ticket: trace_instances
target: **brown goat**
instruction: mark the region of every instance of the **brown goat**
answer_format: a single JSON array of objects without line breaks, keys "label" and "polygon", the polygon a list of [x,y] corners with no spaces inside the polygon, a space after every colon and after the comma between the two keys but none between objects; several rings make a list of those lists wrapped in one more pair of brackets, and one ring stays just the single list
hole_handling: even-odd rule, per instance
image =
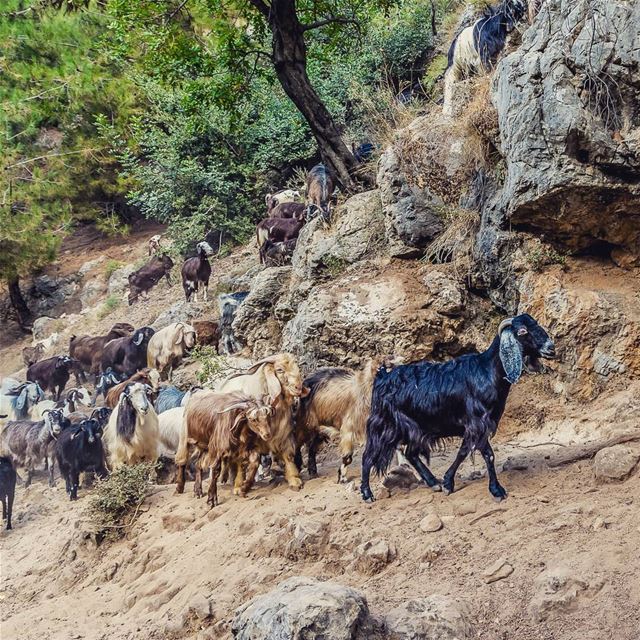
[{"label": "brown goat", "polygon": [[275,242],[286,242],[290,240],[297,239],[301,230],[305,223],[305,219],[272,218],[268,218],[259,222],[256,228],[256,234],[259,250],[260,262],[264,263],[265,259],[264,250],[264,246],[268,240]]},{"label": "brown goat", "polygon": [[211,467],[211,475],[207,502],[213,507],[218,505],[217,484],[223,461],[233,460],[241,466],[246,460],[248,464],[247,480],[241,486],[240,495],[245,496],[249,490],[259,465],[259,454],[253,444],[250,433],[254,434],[259,441],[268,441],[271,437],[270,419],[274,412],[272,406],[249,396],[238,393],[218,393],[208,390],[201,390],[190,399],[185,409],[183,427],[175,460],[178,469],[176,490],[179,494],[184,492],[186,466],[189,459],[189,445],[195,446],[198,453],[194,491],[197,498],[202,497],[202,467]]},{"label": "brown goat", "polygon": [[306,444],[308,451],[308,472],[311,477],[317,477],[316,453],[318,446],[330,432],[323,429],[337,430],[340,435],[339,447],[342,459],[338,474],[338,483],[347,483],[347,467],[352,461],[354,445],[364,445],[366,434],[366,422],[370,412],[373,382],[381,362],[370,360],[362,370],[356,371],[346,368],[322,368],[304,380],[304,386],[309,389],[308,395],[302,399],[296,419],[296,464],[300,470],[302,465],[301,447]]},{"label": "brown goat", "polygon": [[95,375],[99,373],[102,354],[105,345],[113,339],[130,336],[135,330],[133,326],[127,323],[115,323],[106,335],[93,337],[89,336],[71,336],[69,346],[69,353],[71,357],[79,361],[84,370],[86,370]]},{"label": "brown goat", "polygon": [[[272,405],[275,410],[272,422],[272,433],[268,442],[262,441],[256,443],[260,453],[265,455],[271,453],[282,460],[287,481],[291,489],[299,490],[303,484],[294,460],[295,452],[295,442],[293,433],[292,416],[293,406],[309,391],[302,385],[302,378],[297,362],[291,354],[283,353],[265,358],[255,363],[247,371],[230,376],[221,386],[220,392],[239,392],[260,400],[267,396],[273,399]],[[241,465],[236,465],[236,475],[234,493],[240,492],[244,479],[244,471]]]},{"label": "brown goat", "polygon": [[145,368],[136,372],[126,380],[114,386],[107,392],[104,405],[112,410],[117,406],[122,393],[129,384],[139,382],[150,386],[155,394],[159,390],[160,374],[156,369]]},{"label": "brown goat", "polygon": [[300,220],[305,218],[305,204],[294,202],[284,202],[286,203],[279,204],[270,210],[269,209],[268,218],[282,218],[287,219],[294,218]]},{"label": "brown goat", "polygon": [[196,344],[201,345],[207,345],[214,346],[216,350],[216,354],[220,352],[218,347],[221,336],[220,320],[211,321],[201,320],[199,321],[193,321],[192,325],[196,332]]}]

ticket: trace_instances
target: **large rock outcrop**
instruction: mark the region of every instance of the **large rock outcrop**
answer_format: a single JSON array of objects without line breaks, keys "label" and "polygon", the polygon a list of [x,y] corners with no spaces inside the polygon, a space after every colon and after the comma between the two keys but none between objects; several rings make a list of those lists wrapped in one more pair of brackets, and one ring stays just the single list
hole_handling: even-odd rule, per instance
[{"label": "large rock outcrop", "polygon": [[322,582],[315,579],[298,577],[288,579],[271,592],[257,597],[240,607],[236,612],[232,627],[234,638],[241,640],[373,640],[382,638],[378,626],[370,616],[366,598],[356,590],[331,582]]},{"label": "large rock outcrop", "polygon": [[629,0],[547,0],[533,26],[525,31],[521,46],[501,61],[494,77],[492,97],[499,116],[501,150],[506,166],[506,179],[492,213],[499,221],[544,233],[549,240],[573,251],[584,250],[595,252],[617,248],[640,258],[640,116],[637,106],[640,99],[640,4]]}]

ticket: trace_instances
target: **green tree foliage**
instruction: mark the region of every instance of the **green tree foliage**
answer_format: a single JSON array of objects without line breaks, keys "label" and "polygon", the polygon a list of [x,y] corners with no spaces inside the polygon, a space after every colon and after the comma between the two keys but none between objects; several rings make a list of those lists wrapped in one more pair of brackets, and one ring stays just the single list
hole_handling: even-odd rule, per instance
[{"label": "green tree foliage", "polygon": [[105,55],[101,42],[106,20],[94,11],[65,12],[44,7],[38,2],[10,0],[4,3],[0,15],[0,100],[3,104],[0,146],[3,168],[0,178],[0,279],[10,281],[27,274],[51,260],[62,237],[75,220],[93,219],[111,211],[126,213],[126,203],[117,164],[98,135],[94,122],[97,114],[105,114],[114,122],[125,122],[135,110],[134,86],[122,77],[117,68]]}]

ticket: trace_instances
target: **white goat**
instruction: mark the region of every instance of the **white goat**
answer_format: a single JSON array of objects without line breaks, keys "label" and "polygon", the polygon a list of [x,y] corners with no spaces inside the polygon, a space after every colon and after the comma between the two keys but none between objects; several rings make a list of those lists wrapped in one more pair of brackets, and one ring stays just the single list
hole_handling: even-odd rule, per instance
[{"label": "white goat", "polygon": [[169,380],[171,380],[173,368],[179,365],[186,351],[194,347],[196,342],[196,333],[194,327],[182,322],[171,324],[157,332],[150,339],[147,350],[147,361],[150,368],[158,370],[162,376],[166,373]]},{"label": "white goat", "polygon": [[[82,386],[77,388],[73,388],[67,391],[64,403],[62,406],[63,414],[66,417],[78,410],[79,406],[87,407],[88,408],[92,406],[92,401],[91,392]],[[44,411],[51,410],[60,405],[53,400],[44,400],[37,403],[33,410],[33,419],[38,420],[42,419]]]},{"label": "white goat", "polygon": [[141,383],[135,383],[128,386],[123,392],[116,407],[111,415],[103,436],[103,441],[107,449],[107,458],[111,469],[124,464],[132,465],[145,461],[153,461],[157,460],[159,431],[158,426],[158,416],[155,411],[147,396],[147,386]]},{"label": "white goat", "polygon": [[265,202],[269,213],[270,211],[280,204],[287,202],[299,202],[301,199],[301,194],[299,190],[286,189],[272,194],[267,194],[265,198]]},{"label": "white goat", "polygon": [[180,435],[183,429],[184,406],[179,406],[168,410],[158,415],[159,429],[159,454],[169,458],[174,458],[178,448],[180,439]]}]

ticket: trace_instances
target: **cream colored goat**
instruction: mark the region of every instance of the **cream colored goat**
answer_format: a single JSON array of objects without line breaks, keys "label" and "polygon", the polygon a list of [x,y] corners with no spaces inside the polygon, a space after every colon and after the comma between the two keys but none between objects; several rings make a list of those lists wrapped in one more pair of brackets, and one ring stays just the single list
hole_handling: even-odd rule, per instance
[{"label": "cream colored goat", "polygon": [[[261,454],[272,453],[281,459],[284,466],[285,476],[290,488],[298,491],[303,484],[294,460],[295,448],[292,419],[292,411],[294,404],[305,393],[299,367],[293,355],[286,353],[282,353],[262,359],[254,364],[245,373],[234,374],[223,383],[219,390],[226,393],[237,392],[250,396],[261,401],[268,396],[275,411],[271,420],[272,430],[268,443],[263,441],[257,443]],[[242,466],[237,464],[234,488],[236,495],[240,494],[244,478]]]},{"label": "cream colored goat", "polygon": [[111,469],[124,464],[131,465],[147,461],[155,461],[158,456],[159,430],[158,425],[158,417],[152,404],[147,397],[145,384],[135,383],[130,385],[123,391],[104,431],[103,441],[107,451],[108,464]]},{"label": "cream colored goat", "polygon": [[181,322],[171,324],[155,333],[150,339],[147,350],[148,367],[157,369],[163,376],[166,372],[169,381],[172,377],[173,369],[178,366],[187,350],[193,348],[196,342],[196,331],[191,325]]}]

